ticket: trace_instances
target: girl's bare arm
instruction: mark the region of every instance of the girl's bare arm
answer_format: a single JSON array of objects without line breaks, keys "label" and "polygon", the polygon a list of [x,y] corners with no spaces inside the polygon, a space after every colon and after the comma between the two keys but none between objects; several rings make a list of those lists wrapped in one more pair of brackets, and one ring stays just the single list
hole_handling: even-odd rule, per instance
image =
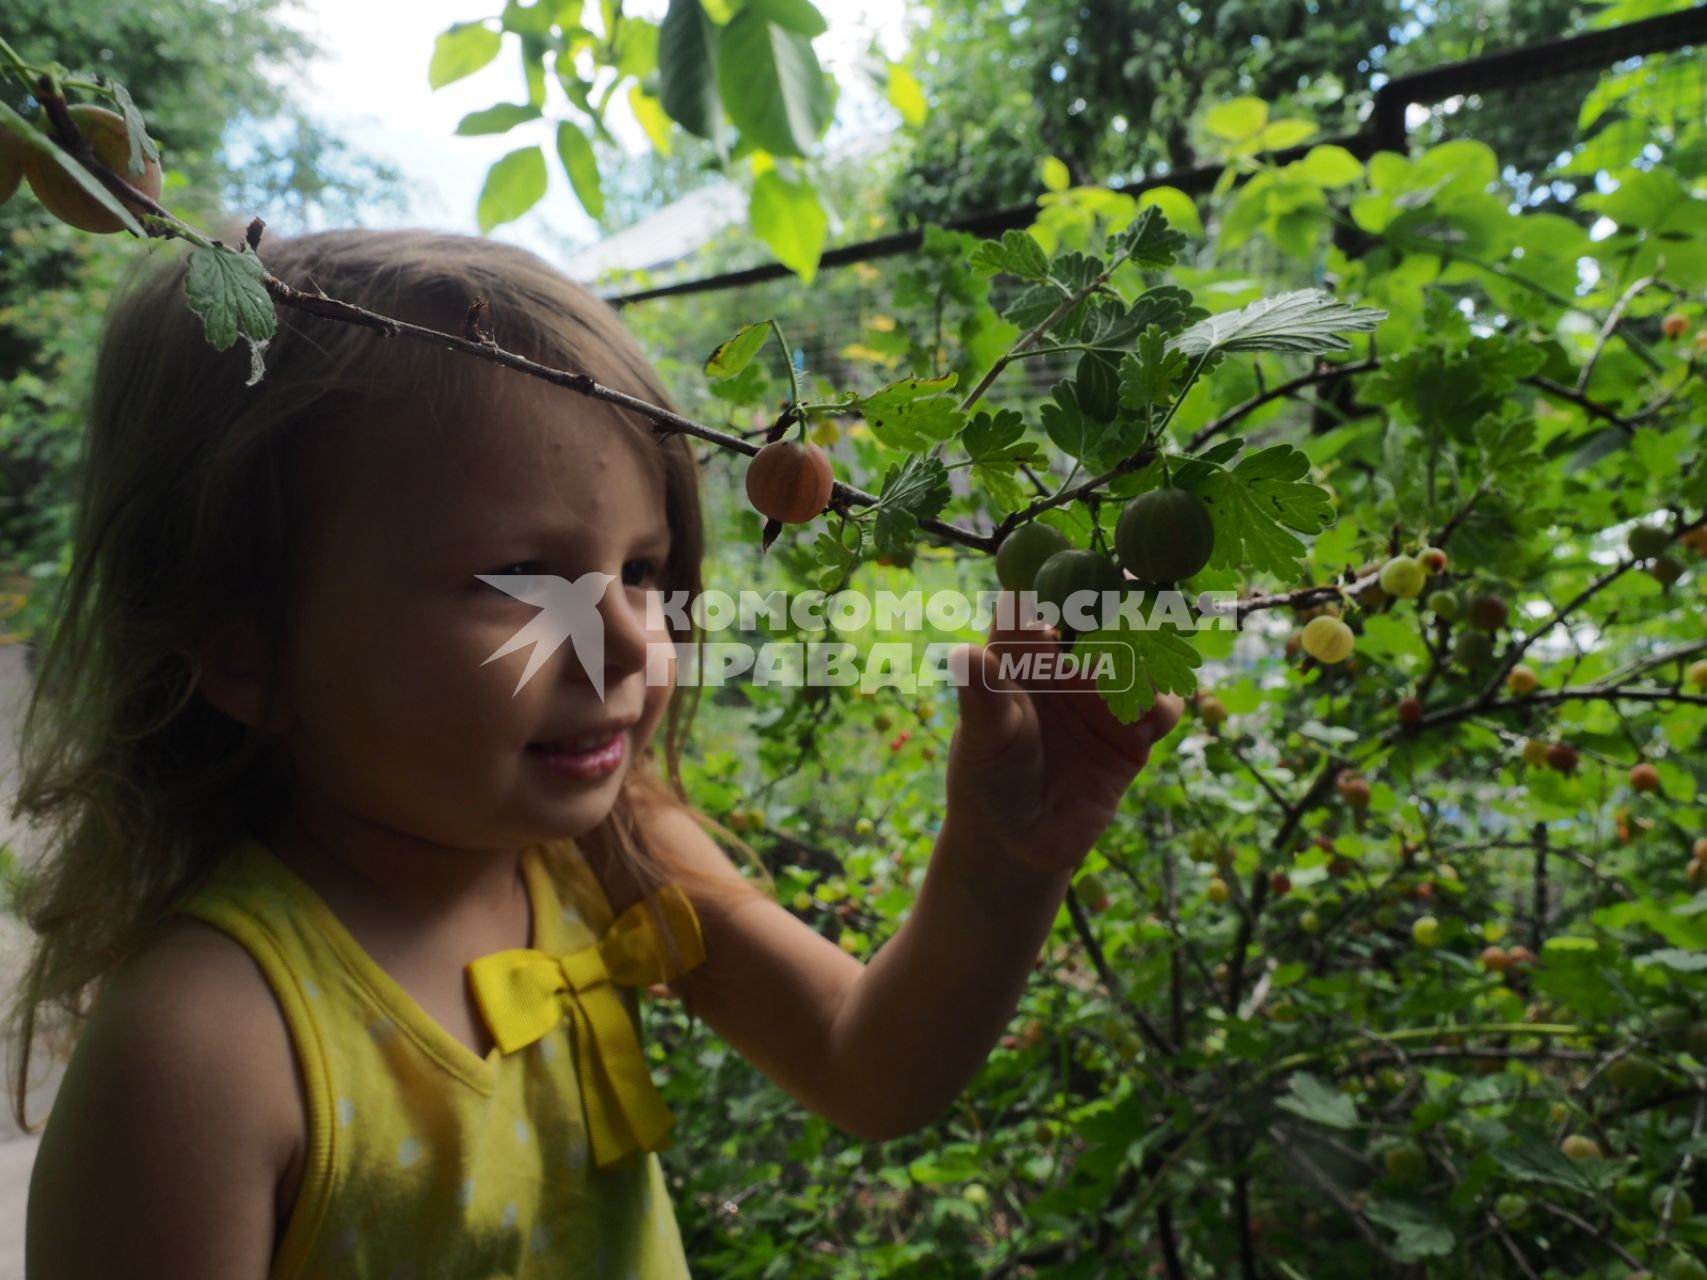
[{"label": "girl's bare arm", "polygon": [[26,1230],[26,1273],[34,1280],[168,1280],[265,1280],[274,1250],[280,1178],[293,1163],[305,1126],[293,1052],[282,1015],[259,969],[236,942],[200,922],[185,921],[122,968],[103,991],[69,1064],[43,1134],[30,1185]]}]

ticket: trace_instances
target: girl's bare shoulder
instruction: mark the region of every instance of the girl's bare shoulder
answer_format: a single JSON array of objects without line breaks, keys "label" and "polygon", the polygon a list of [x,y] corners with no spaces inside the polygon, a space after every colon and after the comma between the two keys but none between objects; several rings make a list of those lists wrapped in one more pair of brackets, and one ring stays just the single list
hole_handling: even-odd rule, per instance
[{"label": "girl's bare shoulder", "polygon": [[[262,1276],[295,1197],[307,1127],[305,1098],[287,1025],[263,973],[240,943],[211,925],[187,917],[172,920],[110,976],[92,1007],[49,1113],[32,1178],[27,1240],[42,1277],[91,1273],[81,1265],[115,1259],[88,1254],[94,1244],[79,1228],[91,1203],[126,1206],[106,1237],[104,1249],[167,1239],[204,1242],[206,1253],[186,1252],[184,1275]],[[231,1269],[207,1272],[216,1257]]]}]

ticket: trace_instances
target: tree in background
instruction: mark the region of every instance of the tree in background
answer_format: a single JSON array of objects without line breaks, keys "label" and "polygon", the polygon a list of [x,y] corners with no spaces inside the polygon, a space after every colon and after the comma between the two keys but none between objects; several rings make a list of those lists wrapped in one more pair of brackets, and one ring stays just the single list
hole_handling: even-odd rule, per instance
[{"label": "tree in background", "polygon": [[1052,155],[1066,164],[1074,185],[1116,184],[1206,161],[1192,124],[1199,102],[1250,94],[1276,104],[1276,113],[1314,118],[1327,134],[1355,131],[1382,78],[1563,33],[1580,22],[1576,0],[1514,0],[1509,4],[1420,4],[1410,0],[1245,0],[1195,7],[1162,0],[1085,0],[1077,4],[940,0],[916,29],[907,66],[929,94],[931,111],[910,134],[912,155],[890,192],[900,220],[914,225],[1024,202],[1036,196],[1038,159]]},{"label": "tree in background", "polygon": [[[227,210],[260,214],[281,230],[302,229],[318,218],[353,221],[360,202],[376,208],[396,207],[400,190],[397,172],[352,151],[294,101],[278,71],[299,73],[321,51],[282,19],[293,6],[285,0],[0,0],[0,26],[23,56],[52,56],[74,72],[102,73],[126,85],[143,111],[170,167],[167,189],[174,205],[213,223]],[[66,548],[83,401],[106,295],[135,253],[127,238],[94,238],[63,227],[34,200],[13,200],[0,209],[0,564],[7,576],[0,617],[12,632],[27,637],[38,624]],[[30,116],[36,103],[11,95],[9,105]]]}]

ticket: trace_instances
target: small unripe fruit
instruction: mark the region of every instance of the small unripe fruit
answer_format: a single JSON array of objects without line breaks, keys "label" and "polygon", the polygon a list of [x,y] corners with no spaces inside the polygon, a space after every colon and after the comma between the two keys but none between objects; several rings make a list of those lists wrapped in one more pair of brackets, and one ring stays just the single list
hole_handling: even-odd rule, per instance
[{"label": "small unripe fruit", "polygon": [[805,889],[796,893],[791,901],[795,911],[804,912],[811,910],[814,904],[811,896]]},{"label": "small unripe fruit", "polygon": [[1636,792],[1653,793],[1658,792],[1661,787],[1661,780],[1657,769],[1651,763],[1643,762],[1632,767],[1629,776],[1630,785]]},{"label": "small unripe fruit", "polygon": [[1430,546],[1420,552],[1417,558],[1424,568],[1431,573],[1441,573],[1446,569],[1448,562],[1448,555],[1443,549]]},{"label": "small unripe fruit", "polygon": [[1686,566],[1674,556],[1667,554],[1661,554],[1654,559],[1648,570],[1651,576],[1665,586],[1670,586],[1679,580],[1686,571]]},{"label": "small unripe fruit", "polygon": [[1427,1156],[1416,1143],[1406,1142],[1390,1148],[1384,1154],[1384,1164],[1390,1176],[1407,1181],[1418,1181],[1427,1174]]},{"label": "small unripe fruit", "polygon": [[1454,643],[1453,658],[1460,665],[1469,670],[1475,670],[1486,666],[1493,660],[1494,652],[1493,641],[1485,631],[1463,631]]},{"label": "small unripe fruit", "polygon": [[814,518],[827,508],[833,488],[833,472],[828,454],[818,445],[784,438],[767,444],[753,457],[746,474],[746,492],[752,506],[766,517],[786,523],[800,523]]},{"label": "small unripe fruit", "polygon": [[1568,1157],[1574,1160],[1599,1159],[1603,1156],[1600,1146],[1593,1138],[1586,1135],[1574,1134],[1565,1137],[1560,1144],[1560,1150]]},{"label": "small unripe fruit", "polygon": [[850,933],[843,933],[838,940],[838,945],[847,953],[851,955],[859,953],[860,943]]},{"label": "small unripe fruit", "polygon": [[1336,787],[1341,797],[1348,806],[1357,809],[1364,809],[1369,806],[1371,799],[1371,787],[1365,779],[1349,773],[1342,774],[1336,782]]},{"label": "small unripe fruit", "polygon": [[1671,1196],[1672,1202],[1670,1212],[1666,1214],[1665,1205],[1669,1187],[1662,1185],[1654,1188],[1650,1197],[1650,1209],[1656,1216],[1673,1225],[1693,1216],[1693,1202],[1687,1191],[1679,1186]]},{"label": "small unripe fruit", "polygon": [[1459,598],[1454,592],[1446,590],[1438,590],[1431,593],[1427,600],[1427,607],[1440,618],[1449,621],[1455,621],[1461,614],[1461,604]]},{"label": "small unripe fruit", "polygon": [[1231,893],[1226,881],[1217,875],[1209,880],[1207,892],[1210,901],[1218,904],[1227,902]]},{"label": "small unripe fruit", "polygon": [[1548,746],[1546,755],[1547,763],[1556,771],[1567,774],[1574,773],[1579,763],[1579,753],[1567,743],[1556,743]]},{"label": "small unripe fruit", "polygon": [[1424,915],[1413,922],[1411,931],[1413,939],[1418,945],[1429,948],[1437,946],[1440,940],[1440,926],[1436,917]]},{"label": "small unripe fruit", "polygon": [[1395,598],[1412,599],[1420,595],[1426,583],[1427,572],[1419,561],[1409,556],[1401,555],[1392,558],[1382,568],[1379,580],[1381,588]]},{"label": "small unripe fruit", "polygon": [[873,718],[873,726],[880,732],[888,732],[893,726],[893,718],[888,712],[878,712]]},{"label": "small unripe fruit", "polygon": [[1489,946],[1484,949],[1480,956],[1480,963],[1487,972],[1505,973],[1509,967],[1510,963],[1508,954],[1503,948],[1496,946]]},{"label": "small unripe fruit", "polygon": [[1537,739],[1526,739],[1522,751],[1524,762],[1533,767],[1538,767],[1547,762],[1547,744]]},{"label": "small unripe fruit", "polygon": [[1689,329],[1689,320],[1683,313],[1674,311],[1665,316],[1662,322],[1662,332],[1666,338],[1673,340],[1683,337]]},{"label": "small unripe fruit", "polygon": [[1637,559],[1650,559],[1663,553],[1669,545],[1672,539],[1671,533],[1663,527],[1645,524],[1638,524],[1632,528],[1628,536],[1627,545],[1631,555]]},{"label": "small unripe fruit", "polygon": [[855,828],[856,835],[860,837],[869,837],[874,833],[875,827],[871,818],[861,817],[856,821]]},{"label": "small unripe fruit", "polygon": [[1526,1197],[1516,1193],[1505,1193],[1498,1197],[1495,1204],[1495,1213],[1503,1222],[1512,1223],[1522,1217],[1529,1210],[1529,1202]]},{"label": "small unripe fruit", "polygon": [[1491,594],[1477,597],[1471,604],[1469,610],[1469,619],[1472,625],[1483,631],[1491,632],[1499,630],[1506,625],[1509,617],[1509,606],[1503,598]]},{"label": "small unripe fruit", "polygon": [[1416,724],[1423,718],[1425,710],[1424,705],[1418,697],[1408,696],[1400,700],[1397,709],[1397,717],[1402,724]]},{"label": "small unripe fruit", "polygon": [[1687,680],[1698,688],[1707,689],[1707,658],[1692,663],[1687,670]]},{"label": "small unripe fruit", "polygon": [[1659,1077],[1654,1065],[1645,1059],[1630,1054],[1616,1060],[1606,1069],[1606,1078],[1613,1087],[1623,1092],[1639,1093],[1651,1087]]},{"label": "small unripe fruit", "polygon": [[[1063,611],[1074,596],[1080,596],[1073,603],[1088,610],[1094,618],[1100,614],[1103,592],[1122,591],[1124,580],[1114,562],[1099,552],[1069,549],[1055,553],[1038,568],[1033,584],[1039,602],[1051,604]],[[1063,617],[1063,626],[1071,626]]]},{"label": "small unripe fruit", "polygon": [[1121,565],[1140,581],[1155,583],[1182,581],[1202,571],[1211,560],[1216,533],[1210,511],[1200,498],[1185,489],[1163,488],[1137,495],[1123,510],[1117,523],[1114,540]]},{"label": "small unripe fruit", "polygon": [[996,572],[1000,584],[1009,590],[1021,592],[1033,589],[1037,571],[1045,561],[1058,552],[1072,549],[1069,539],[1053,527],[1034,521],[1014,529],[1003,539],[996,552]]},{"label": "small unripe fruit", "polygon": [[1211,728],[1217,728],[1227,720],[1229,714],[1225,705],[1218,697],[1209,696],[1201,699],[1198,705],[1198,712],[1205,725]]},{"label": "small unripe fruit", "polygon": [[1302,931],[1307,934],[1313,936],[1319,934],[1321,929],[1321,921],[1318,913],[1313,910],[1307,910],[1299,916],[1299,924]]},{"label": "small unripe fruit", "polygon": [[1690,1255],[1679,1254],[1674,1256],[1668,1265],[1666,1275],[1668,1280],[1707,1280],[1707,1266]]},{"label": "small unripe fruit", "polygon": [[1534,958],[1533,952],[1525,946],[1519,945],[1507,949],[1508,971],[1516,971],[1527,966]]},{"label": "small unripe fruit", "polygon": [[1355,638],[1351,628],[1340,619],[1324,616],[1312,619],[1305,627],[1302,633],[1302,647],[1307,654],[1318,662],[1328,665],[1340,663],[1350,656],[1355,645]]},{"label": "small unripe fruit", "polygon": [[1532,692],[1538,687],[1538,677],[1535,671],[1526,664],[1518,664],[1508,673],[1507,684],[1512,693],[1522,697]]}]

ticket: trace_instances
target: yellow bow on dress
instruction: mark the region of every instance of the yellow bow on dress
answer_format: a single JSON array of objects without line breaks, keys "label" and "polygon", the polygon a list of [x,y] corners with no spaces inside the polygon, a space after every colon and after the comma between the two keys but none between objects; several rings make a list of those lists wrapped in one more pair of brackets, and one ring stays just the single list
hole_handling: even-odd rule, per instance
[{"label": "yellow bow on dress", "polygon": [[[667,1148],[666,1132],[675,1120],[652,1081],[634,1025],[615,986],[637,987],[670,981],[703,963],[706,957],[700,924],[685,894],[673,883],[631,906],[618,916],[597,944],[560,955],[533,948],[508,949],[476,959],[466,967],[473,993],[500,1052],[507,1054],[538,1041],[567,1015],[573,1023],[575,1052],[593,1155],[599,1168],[608,1166],[638,1147],[651,1151]],[[683,954],[680,966],[674,964],[647,908],[648,901],[659,905]]]}]

